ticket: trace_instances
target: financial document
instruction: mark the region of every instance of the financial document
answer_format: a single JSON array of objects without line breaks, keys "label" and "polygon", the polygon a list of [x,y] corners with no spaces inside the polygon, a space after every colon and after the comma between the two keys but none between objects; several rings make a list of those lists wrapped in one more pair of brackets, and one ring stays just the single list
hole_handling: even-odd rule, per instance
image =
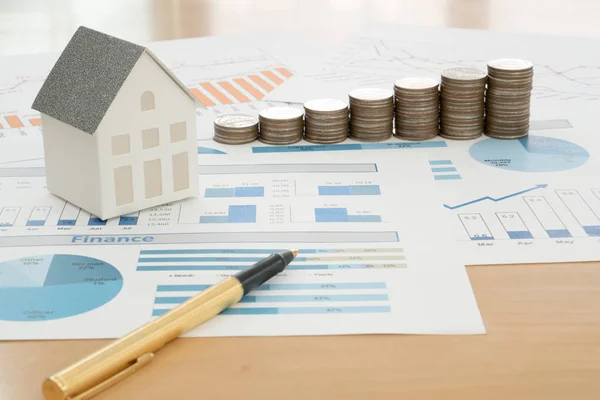
[{"label": "financial document", "polygon": [[[365,153],[352,158],[322,153],[307,155],[265,154],[259,158],[251,153],[251,146],[231,147],[212,143],[213,154],[199,153],[201,196],[104,221],[44,191],[44,175],[13,178],[14,187],[3,187],[0,226],[0,339],[115,338],[161,315],[221,279],[235,273],[271,253],[288,248],[299,248],[299,256],[285,271],[245,297],[242,302],[187,335],[194,336],[301,335],[377,333],[451,334],[456,333],[477,334],[485,331],[464,266],[434,222],[444,218],[442,210],[429,203],[435,192],[433,183],[414,185],[414,181],[427,180],[428,160],[415,154],[399,159],[393,154]],[[44,172],[40,165],[27,167],[31,171]],[[412,171],[403,178],[398,178],[397,171]]]},{"label": "financial document", "polygon": [[596,133],[596,115],[600,107],[600,54],[584,50],[599,46],[596,40],[510,34],[470,30],[388,26],[364,32],[353,38],[319,70],[306,73],[270,95],[268,99],[302,102],[314,97],[330,97],[348,101],[348,91],[362,87],[377,87],[391,89],[396,79],[412,76],[430,77],[439,80],[443,69],[462,67],[486,69],[487,60],[508,57],[529,60],[534,63],[530,134],[523,139],[505,141],[483,137],[463,142],[439,138],[423,142],[404,142],[394,139],[384,143],[364,144],[352,143],[308,149],[300,147],[264,149],[259,151],[303,152],[312,151],[357,153],[353,150],[375,149],[395,151],[403,155],[409,151],[426,155],[430,163],[430,177],[437,187],[436,202],[451,217],[452,237],[467,264],[493,264],[582,261],[600,260],[600,204],[598,172],[600,168],[600,138]]}]

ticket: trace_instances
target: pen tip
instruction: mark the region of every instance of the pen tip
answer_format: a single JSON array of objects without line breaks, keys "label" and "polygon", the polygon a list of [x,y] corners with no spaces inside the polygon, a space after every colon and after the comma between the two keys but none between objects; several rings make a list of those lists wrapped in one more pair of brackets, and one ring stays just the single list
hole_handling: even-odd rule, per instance
[{"label": "pen tip", "polygon": [[290,249],[292,250],[288,250],[294,255],[292,256],[296,257],[298,253],[298,250],[294,249]]}]

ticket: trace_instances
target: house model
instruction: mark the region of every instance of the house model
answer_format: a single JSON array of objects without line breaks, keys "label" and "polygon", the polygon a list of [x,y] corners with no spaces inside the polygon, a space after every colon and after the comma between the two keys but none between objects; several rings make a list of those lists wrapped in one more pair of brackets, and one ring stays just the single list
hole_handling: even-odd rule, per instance
[{"label": "house model", "polygon": [[48,191],[86,210],[102,219],[106,219],[195,195],[198,189],[196,121],[196,107],[200,104],[191,92],[147,48],[80,26],[58,59],[32,105],[41,115]]}]

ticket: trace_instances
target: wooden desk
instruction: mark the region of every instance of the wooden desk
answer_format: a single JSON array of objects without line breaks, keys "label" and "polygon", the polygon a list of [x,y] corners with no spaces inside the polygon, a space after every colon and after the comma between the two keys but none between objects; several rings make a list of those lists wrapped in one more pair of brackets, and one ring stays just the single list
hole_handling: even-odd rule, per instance
[{"label": "wooden desk", "polygon": [[[489,334],[480,336],[376,336],[182,339],[168,345],[147,368],[96,398],[101,399],[424,399],[598,399],[600,395],[600,263],[471,267],[467,269]],[[412,0],[403,2],[367,0],[326,1],[322,0],[186,1],[124,2],[120,0],[88,1],[70,0],[52,2],[32,0],[15,4],[9,0],[0,0],[0,54],[61,50],[76,26],[83,24],[136,41],[156,40],[205,35],[281,29],[298,31],[335,42],[370,22],[391,22],[600,37],[600,2],[592,1],[547,0],[539,3],[523,0]],[[0,342],[0,396],[1,400],[41,399],[40,386],[43,378],[103,345],[105,341],[43,341],[39,342]]]}]

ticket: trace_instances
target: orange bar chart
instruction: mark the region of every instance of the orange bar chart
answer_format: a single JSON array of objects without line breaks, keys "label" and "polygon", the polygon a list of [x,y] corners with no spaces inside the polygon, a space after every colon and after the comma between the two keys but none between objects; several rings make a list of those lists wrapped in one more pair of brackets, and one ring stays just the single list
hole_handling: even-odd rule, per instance
[{"label": "orange bar chart", "polygon": [[267,71],[262,71],[261,73],[277,85],[279,85],[283,83],[283,80],[274,73],[271,71]]},{"label": "orange bar chart", "polygon": [[249,78],[256,84],[264,90],[271,92],[274,88],[268,83],[258,75],[250,75]]},{"label": "orange bar chart", "polygon": [[280,67],[275,69],[277,70],[276,71],[280,73],[282,75],[287,78],[289,78],[293,76],[293,73],[286,69],[287,68]]},{"label": "orange bar chart", "polygon": [[232,104],[233,102],[221,92],[213,85],[211,83],[205,82],[199,85],[214,97],[220,102],[223,104]]},{"label": "orange bar chart", "polygon": [[29,123],[30,122],[32,126],[41,126],[42,121],[41,118],[33,118],[29,119]]},{"label": "orange bar chart", "polygon": [[246,102],[250,102],[251,100],[247,97],[230,83],[226,81],[222,81],[217,83],[237,100],[244,103]]},{"label": "orange bar chart", "polygon": [[260,100],[264,97],[263,93],[262,93],[253,86],[246,80],[243,78],[236,78],[235,77],[234,82],[240,86],[245,90],[251,95],[258,100]]},{"label": "orange bar chart", "polygon": [[211,107],[216,105],[213,101],[206,96],[196,88],[190,88],[190,90],[194,95],[200,102],[202,104],[206,107]]},{"label": "orange bar chart", "polygon": [[17,116],[12,115],[10,116],[5,116],[6,120],[12,129],[13,128],[20,128],[24,127],[23,123],[21,121]]}]

